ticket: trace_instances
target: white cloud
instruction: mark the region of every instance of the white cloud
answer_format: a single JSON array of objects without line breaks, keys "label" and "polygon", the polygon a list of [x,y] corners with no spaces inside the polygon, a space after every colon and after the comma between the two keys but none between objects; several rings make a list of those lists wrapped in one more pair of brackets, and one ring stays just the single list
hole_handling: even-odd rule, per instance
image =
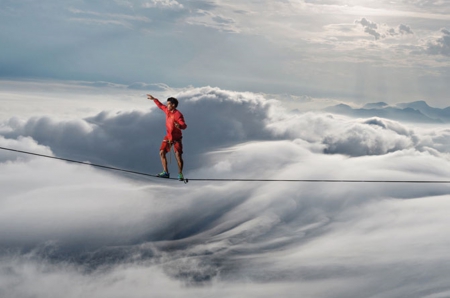
[{"label": "white cloud", "polygon": [[443,35],[434,41],[428,44],[427,53],[433,55],[437,55],[450,56],[450,31],[444,28],[439,32]]},{"label": "white cloud", "polygon": [[[50,149],[47,147],[39,145],[35,140],[29,137],[24,137],[20,136],[16,139],[6,139],[0,135],[0,147],[8,148],[18,150],[24,151],[29,150],[35,153],[40,154],[52,156],[53,155]],[[17,159],[22,160],[29,160],[35,158],[29,155],[18,155],[12,151],[0,150],[0,163],[8,161],[13,161]],[[14,118],[9,122],[11,125],[11,129],[14,129],[14,125],[18,125],[18,120]]]},{"label": "white cloud", "polygon": [[221,31],[237,33],[241,31],[237,25],[236,27],[236,21],[232,18],[223,16],[209,11],[203,10],[198,10],[195,15],[190,17],[186,19],[186,22],[191,25],[196,25],[203,26],[216,29]]},{"label": "white cloud", "polygon": [[152,0],[149,2],[147,2],[142,5],[145,8],[153,8],[153,7],[169,9],[183,9],[184,7],[182,4],[175,0]]},{"label": "white cloud", "polygon": [[[319,113],[286,113],[277,101],[265,99],[263,95],[235,92],[208,87],[187,89],[174,95],[180,100],[180,109],[184,114],[188,124],[184,141],[187,154],[192,155],[195,161],[186,169],[195,169],[202,154],[216,148],[232,146],[242,142],[292,138],[299,138],[318,146],[328,153],[355,156],[384,154],[395,151],[414,148],[422,152],[425,147],[443,154],[449,152],[445,130],[432,137],[441,141],[429,142],[431,135],[408,128],[397,122],[378,118],[372,118],[356,121],[349,118],[335,117]],[[15,118],[3,124],[2,134],[8,138],[31,137],[40,143],[50,147],[57,155],[69,158],[89,159],[96,163],[106,163],[120,167],[142,171],[159,168],[159,160],[145,158],[151,152],[157,152],[164,132],[163,115],[150,101],[144,101],[148,110],[136,110],[116,112],[104,111],[94,116],[83,119],[57,120],[47,116],[34,117],[26,121],[21,121]]]},{"label": "white cloud", "polygon": [[[6,129],[5,136],[16,138],[20,136],[31,136],[42,144],[48,144],[58,155],[70,158],[90,158],[96,162],[107,162],[117,166],[131,168],[143,171],[156,168],[160,160],[147,160],[149,150],[157,153],[163,136],[165,134],[163,113],[151,102],[146,99],[147,111],[136,110],[120,112],[103,111],[95,116],[84,119],[74,119],[60,121],[47,116],[32,118],[21,124],[15,124],[15,129]],[[265,130],[265,122],[271,112],[272,104],[260,95],[232,92],[216,88],[206,87],[182,92],[176,95],[180,101],[180,109],[184,114],[189,127],[185,133],[185,149],[187,153],[196,156],[213,148],[224,146],[247,140],[255,140],[266,139],[270,138],[270,132]],[[216,111],[211,114],[208,110]],[[5,122],[6,127],[11,126]],[[195,134],[190,136],[192,130]]]},{"label": "white cloud", "polygon": [[[329,288],[335,288],[331,297],[359,297],[362,291],[381,297],[404,296],[419,289],[425,293],[446,293],[448,269],[438,265],[448,261],[450,238],[447,234],[450,189],[446,184],[395,184],[223,182],[193,181],[185,184],[174,181],[119,174],[85,166],[38,158],[18,158],[14,155],[0,155],[0,244],[0,294],[10,296],[60,297],[62,291],[66,297],[88,296],[97,297],[139,297],[143,295],[193,297],[205,296],[224,297],[243,295],[247,297],[296,297],[300,291],[314,297],[330,297]],[[379,118],[355,119],[324,113],[288,113],[280,107],[278,101],[266,99],[263,95],[204,87],[179,91],[180,108],[189,124],[185,134],[187,178],[214,178],[406,180],[447,180],[450,175],[450,134],[447,127],[429,128]],[[84,119],[61,120],[48,116],[4,122],[0,144],[57,156],[79,153],[82,160],[102,159],[106,163],[148,170],[160,168],[157,150],[164,131],[164,118],[149,100],[148,110],[117,113],[104,112]]]},{"label": "white cloud", "polygon": [[71,21],[75,21],[80,22],[87,24],[120,25],[129,28],[133,28],[132,22],[142,22],[146,23],[151,22],[149,18],[142,16],[122,14],[106,13],[102,12],[90,11],[85,11],[73,8],[68,10],[75,15],[80,15],[83,17],[74,17],[70,18]]}]

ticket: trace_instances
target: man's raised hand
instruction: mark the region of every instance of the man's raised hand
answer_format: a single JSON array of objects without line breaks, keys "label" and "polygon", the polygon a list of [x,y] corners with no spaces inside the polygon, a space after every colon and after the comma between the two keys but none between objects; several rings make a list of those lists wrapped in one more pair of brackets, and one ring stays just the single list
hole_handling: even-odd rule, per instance
[{"label": "man's raised hand", "polygon": [[150,100],[155,100],[156,98],[149,94],[147,94],[147,98]]}]

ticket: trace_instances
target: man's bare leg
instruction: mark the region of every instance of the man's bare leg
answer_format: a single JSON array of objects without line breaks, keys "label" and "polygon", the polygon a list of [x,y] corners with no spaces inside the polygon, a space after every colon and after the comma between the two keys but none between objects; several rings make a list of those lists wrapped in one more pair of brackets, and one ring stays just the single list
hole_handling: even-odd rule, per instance
[{"label": "man's bare leg", "polygon": [[168,171],[167,163],[166,152],[163,150],[161,150],[160,153],[161,162],[163,167],[163,169],[166,173],[170,173]]},{"label": "man's bare leg", "polygon": [[182,156],[183,155],[178,152],[175,152],[175,154],[177,161],[179,172],[180,173],[182,173],[183,169],[184,163]]}]

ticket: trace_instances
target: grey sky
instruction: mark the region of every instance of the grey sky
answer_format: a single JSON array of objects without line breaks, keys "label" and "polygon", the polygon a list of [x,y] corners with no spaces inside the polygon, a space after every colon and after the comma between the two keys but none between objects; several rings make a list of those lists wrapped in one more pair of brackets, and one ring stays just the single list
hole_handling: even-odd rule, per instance
[{"label": "grey sky", "polygon": [[135,82],[162,83],[178,88],[190,85],[199,87],[209,85],[232,90],[340,99],[357,102],[383,101],[392,102],[403,102],[411,100],[425,100],[431,104],[443,107],[448,99],[449,89],[449,44],[448,25],[450,18],[448,1],[320,1],[185,1],[179,0],[119,1],[3,1],[1,2],[0,63],[0,77],[13,79],[32,78],[72,79],[88,81],[104,81],[127,84]]}]

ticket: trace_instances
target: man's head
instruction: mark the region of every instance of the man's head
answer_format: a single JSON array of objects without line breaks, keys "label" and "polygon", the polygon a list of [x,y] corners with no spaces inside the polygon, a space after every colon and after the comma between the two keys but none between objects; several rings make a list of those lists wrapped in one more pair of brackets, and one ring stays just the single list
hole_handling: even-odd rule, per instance
[{"label": "man's head", "polygon": [[170,108],[169,106],[173,107],[173,109],[177,108],[178,104],[178,100],[176,98],[172,97],[171,97],[167,99],[167,103],[169,108]]}]

